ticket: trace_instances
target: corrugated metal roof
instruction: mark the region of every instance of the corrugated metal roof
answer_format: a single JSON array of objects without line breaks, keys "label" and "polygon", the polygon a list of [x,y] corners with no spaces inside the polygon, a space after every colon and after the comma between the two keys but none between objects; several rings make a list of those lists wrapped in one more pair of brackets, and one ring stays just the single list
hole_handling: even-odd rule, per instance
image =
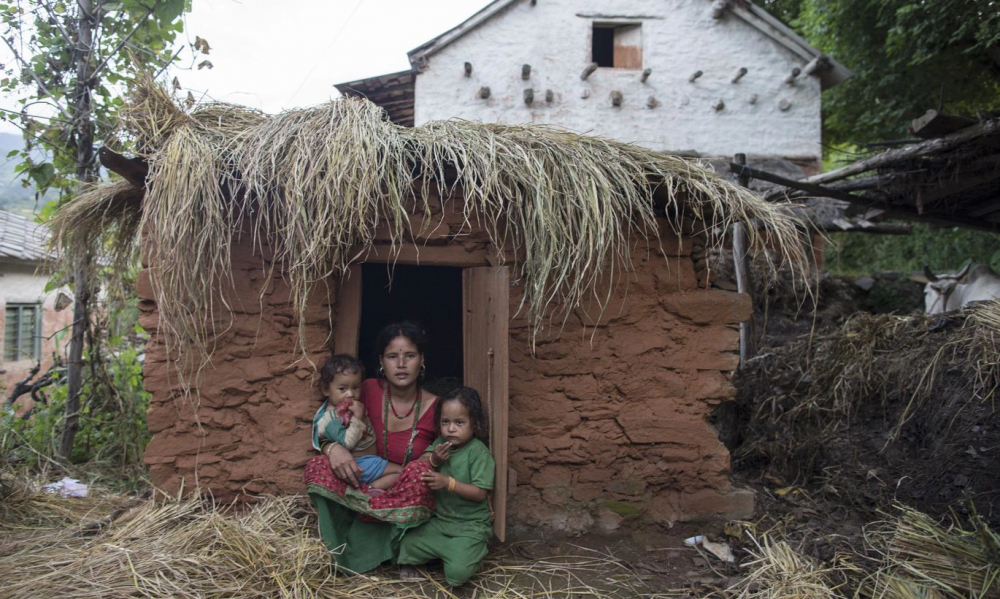
[{"label": "corrugated metal roof", "polygon": [[45,260],[51,256],[45,247],[49,236],[48,228],[25,217],[0,209],[0,259],[13,259],[35,261]]}]

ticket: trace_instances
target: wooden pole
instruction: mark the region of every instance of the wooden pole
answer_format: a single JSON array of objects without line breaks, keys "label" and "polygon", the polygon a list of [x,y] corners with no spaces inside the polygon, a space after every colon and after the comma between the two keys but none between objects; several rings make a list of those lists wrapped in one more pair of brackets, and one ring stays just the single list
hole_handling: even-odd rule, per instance
[{"label": "wooden pole", "polygon": [[[746,293],[752,297],[752,287],[750,279],[749,258],[745,225],[737,222],[733,227],[733,252],[737,283],[737,289],[739,293]],[[752,314],[750,319],[740,323],[740,354],[739,367],[742,369],[749,357],[753,323]],[[750,178],[749,173],[745,170],[738,172],[739,184],[744,187],[748,187]],[[734,163],[746,167],[746,154],[740,153],[735,155]]]}]

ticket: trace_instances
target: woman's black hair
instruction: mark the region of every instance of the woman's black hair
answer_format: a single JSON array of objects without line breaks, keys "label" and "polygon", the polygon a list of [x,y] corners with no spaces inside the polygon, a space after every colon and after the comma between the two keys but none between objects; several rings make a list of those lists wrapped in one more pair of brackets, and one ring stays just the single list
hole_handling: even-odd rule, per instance
[{"label": "woman's black hair", "polygon": [[375,352],[374,356],[376,365],[381,364],[381,359],[387,347],[392,341],[398,337],[403,337],[407,339],[416,346],[418,352],[423,355],[429,342],[426,333],[420,324],[410,321],[402,321],[384,326],[379,332],[376,338],[374,346]]},{"label": "woman's black hair", "polygon": [[470,387],[458,387],[442,395],[435,406],[435,424],[439,426],[444,403],[452,401],[458,401],[465,407],[469,415],[474,435],[485,441],[488,437],[488,429],[485,412],[478,392]]},{"label": "woman's black hair", "polygon": [[364,378],[365,369],[361,361],[351,355],[345,354],[337,354],[328,359],[324,364],[320,370],[320,389],[325,394],[330,383],[332,382],[336,375],[349,372],[358,372]]}]

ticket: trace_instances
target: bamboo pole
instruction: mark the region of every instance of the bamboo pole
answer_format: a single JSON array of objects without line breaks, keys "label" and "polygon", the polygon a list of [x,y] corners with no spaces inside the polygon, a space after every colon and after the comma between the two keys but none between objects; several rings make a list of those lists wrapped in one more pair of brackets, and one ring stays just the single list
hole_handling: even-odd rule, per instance
[{"label": "bamboo pole", "polygon": [[[747,238],[744,224],[736,222],[733,226],[733,251],[738,293],[746,293],[752,296],[752,287],[750,279],[749,258],[747,244]],[[750,318],[740,324],[740,354],[739,367],[742,369],[749,357],[752,334],[753,318],[752,313]],[[738,172],[739,184],[744,187],[748,187],[750,178],[749,174],[745,169]],[[737,153],[734,158],[735,164],[746,167],[746,155],[742,153]]]}]

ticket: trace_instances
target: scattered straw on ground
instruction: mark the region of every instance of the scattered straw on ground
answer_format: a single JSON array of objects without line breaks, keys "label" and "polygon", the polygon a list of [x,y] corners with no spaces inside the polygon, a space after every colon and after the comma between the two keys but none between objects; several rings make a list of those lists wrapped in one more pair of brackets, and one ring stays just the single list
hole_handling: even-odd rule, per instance
[{"label": "scattered straw on ground", "polygon": [[612,555],[581,548],[578,554],[531,560],[510,559],[506,547],[495,550],[468,584],[458,589],[446,589],[441,570],[421,568],[422,580],[400,580],[397,567],[385,567],[364,575],[334,575],[329,552],[315,535],[316,521],[304,497],[266,497],[247,507],[216,506],[198,499],[154,501],[131,496],[103,494],[96,488],[88,498],[64,498],[39,491],[38,487],[14,476],[4,475],[0,505],[0,574],[5,598],[37,597],[40,589],[53,596],[94,597],[343,597],[359,598],[394,597],[604,597],[677,596],[682,593],[649,587],[643,576]]}]

